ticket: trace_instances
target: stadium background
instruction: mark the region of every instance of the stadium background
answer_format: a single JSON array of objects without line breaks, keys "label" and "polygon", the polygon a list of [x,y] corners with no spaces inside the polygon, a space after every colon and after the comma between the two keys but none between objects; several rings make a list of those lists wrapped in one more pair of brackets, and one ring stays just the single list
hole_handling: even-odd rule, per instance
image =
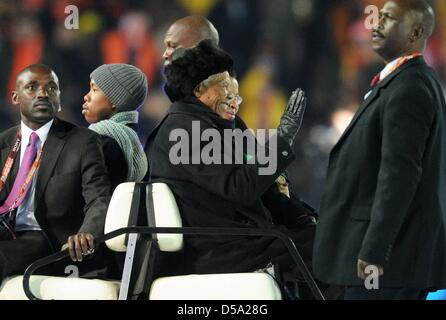
[{"label": "stadium background", "polygon": [[[329,152],[348,123],[367,91],[370,80],[384,65],[370,47],[370,30],[366,30],[364,9],[369,5],[381,6],[385,0],[152,0],[105,0],[101,1],[83,0],[0,0],[0,131],[19,122],[18,113],[10,103],[10,95],[18,71],[31,63],[42,62],[52,67],[59,76],[62,90],[62,110],[61,117],[82,126],[88,126],[81,114],[82,98],[88,92],[90,72],[103,63],[131,63],[142,69],[148,77],[150,85],[148,100],[142,108],[139,132],[142,144],[170,104],[163,93],[161,72],[164,35],[169,25],[178,18],[191,14],[199,14],[210,18],[220,33],[221,46],[234,56],[240,85],[240,93],[244,100],[239,113],[251,128],[275,128],[291,91],[297,87],[303,88],[308,94],[308,106],[304,124],[294,148],[298,157],[288,171],[295,190],[303,199],[316,208],[320,204]],[[446,0],[431,0],[437,14],[437,27],[426,54],[426,61],[438,71],[442,82],[446,83]],[[64,8],[73,4],[79,8],[79,29],[67,30],[64,24],[67,15]]]}]

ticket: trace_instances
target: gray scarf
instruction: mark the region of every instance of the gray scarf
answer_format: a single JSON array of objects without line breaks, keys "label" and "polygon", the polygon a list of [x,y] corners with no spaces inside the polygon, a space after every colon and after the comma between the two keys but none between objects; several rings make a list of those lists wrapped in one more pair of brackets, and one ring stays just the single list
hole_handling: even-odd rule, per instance
[{"label": "gray scarf", "polygon": [[138,111],[127,111],[125,112],[119,112],[112,116],[110,119],[101,121],[90,125],[89,128],[101,135],[104,135],[115,139],[123,152],[127,163],[128,170],[127,177],[127,181],[135,181],[137,182],[142,181],[148,169],[148,165],[147,158],[142,148],[142,146],[136,133],[133,129],[128,127],[127,124],[134,124],[138,123]]}]

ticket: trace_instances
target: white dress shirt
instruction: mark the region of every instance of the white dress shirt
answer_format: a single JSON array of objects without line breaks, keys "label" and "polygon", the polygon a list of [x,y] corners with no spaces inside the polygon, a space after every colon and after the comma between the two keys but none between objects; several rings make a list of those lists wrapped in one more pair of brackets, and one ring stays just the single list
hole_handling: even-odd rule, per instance
[{"label": "white dress shirt", "polygon": [[[16,224],[15,231],[36,230],[41,230],[41,229],[36,219],[34,214],[34,210],[35,206],[34,199],[38,170],[36,170],[31,184],[30,189],[26,195],[21,205],[17,208]],[[22,138],[20,154],[20,165],[21,165],[27,145],[28,145],[33,130],[26,126],[22,120],[21,125]],[[50,121],[34,132],[38,135],[39,139],[37,144],[37,148],[38,152],[41,150],[48,136],[49,131],[54,120]]]}]

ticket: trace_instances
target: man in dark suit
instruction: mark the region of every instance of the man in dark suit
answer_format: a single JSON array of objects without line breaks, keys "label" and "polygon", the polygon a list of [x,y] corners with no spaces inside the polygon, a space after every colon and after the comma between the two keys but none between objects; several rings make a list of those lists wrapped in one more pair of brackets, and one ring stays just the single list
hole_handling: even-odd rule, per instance
[{"label": "man in dark suit", "polygon": [[[103,233],[106,212],[110,197],[110,186],[97,134],[87,129],[83,129],[55,117],[60,108],[60,97],[59,82],[55,73],[47,66],[38,64],[29,66],[18,75],[15,91],[12,92],[12,103],[20,109],[21,125],[8,129],[0,134],[0,141],[2,176],[0,199],[0,212],[2,221],[0,247],[0,282],[6,275],[23,273],[27,266],[38,258],[67,247],[73,261],[82,261],[85,256],[91,254],[94,247],[94,238]],[[35,149],[32,159],[28,158],[31,149]],[[24,169],[28,162],[32,169]]]},{"label": "man in dark suit", "polygon": [[387,63],[386,68],[372,81],[372,87],[349,126],[331,152],[325,192],[320,211],[313,257],[313,266],[316,277],[325,282],[345,287],[345,299],[424,299],[429,288],[446,287],[446,245],[445,230],[446,208],[446,125],[444,96],[437,75],[425,62],[422,56],[427,41],[434,29],[434,11],[424,0],[393,0],[386,3],[380,13],[379,24],[373,29],[372,47]]}]

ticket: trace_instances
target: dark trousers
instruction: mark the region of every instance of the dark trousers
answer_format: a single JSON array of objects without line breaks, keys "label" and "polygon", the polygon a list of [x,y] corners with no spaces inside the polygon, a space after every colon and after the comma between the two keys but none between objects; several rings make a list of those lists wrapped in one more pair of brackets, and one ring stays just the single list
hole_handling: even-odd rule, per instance
[{"label": "dark trousers", "polygon": [[352,287],[346,287],[345,290],[344,300],[425,300],[429,292],[425,290],[414,288],[382,288],[375,290],[368,290],[364,287],[358,287],[354,286]]},{"label": "dark trousers", "polygon": [[[310,290],[290,253],[281,241],[277,241],[273,244],[277,246],[276,252],[281,252],[281,254],[274,257],[270,257],[271,261],[278,267],[278,275],[276,272],[276,280],[280,283],[283,298],[287,300],[289,299],[293,300],[298,299],[309,300],[314,299],[313,295]],[[311,225],[301,228],[295,228],[286,230],[282,230],[290,236],[307,267],[311,273],[311,260],[312,256],[316,225]],[[321,291],[326,290],[319,284]]]},{"label": "dark trousers", "polygon": [[[304,261],[308,268],[311,270],[311,263],[314,241],[316,225],[313,225],[298,229],[289,229],[286,231],[282,230],[290,236]],[[283,241],[278,240],[273,245],[277,247],[274,251],[281,254],[270,258],[274,264],[278,265],[281,272],[285,274],[291,273],[295,276],[302,277],[298,271],[297,266],[295,262],[290,253],[282,242]]]},{"label": "dark trousers", "polygon": [[[0,284],[7,277],[13,275],[22,275],[28,266],[37,260],[52,254],[51,248],[45,236],[39,231],[27,231],[17,233],[17,240],[0,240]],[[65,258],[36,270],[35,274],[58,276],[62,277],[73,276],[79,276],[87,278],[116,279],[121,279],[122,271],[118,270],[115,260],[114,253],[105,248],[105,244],[96,249],[94,254],[87,257],[81,262],[74,262],[68,257]]]},{"label": "dark trousers", "polygon": [[12,275],[23,274],[27,267],[32,263],[38,259],[47,256],[52,252],[50,246],[44,235],[39,231],[27,231],[23,232],[18,232],[16,240],[8,240],[0,241],[0,284],[6,276]]}]

